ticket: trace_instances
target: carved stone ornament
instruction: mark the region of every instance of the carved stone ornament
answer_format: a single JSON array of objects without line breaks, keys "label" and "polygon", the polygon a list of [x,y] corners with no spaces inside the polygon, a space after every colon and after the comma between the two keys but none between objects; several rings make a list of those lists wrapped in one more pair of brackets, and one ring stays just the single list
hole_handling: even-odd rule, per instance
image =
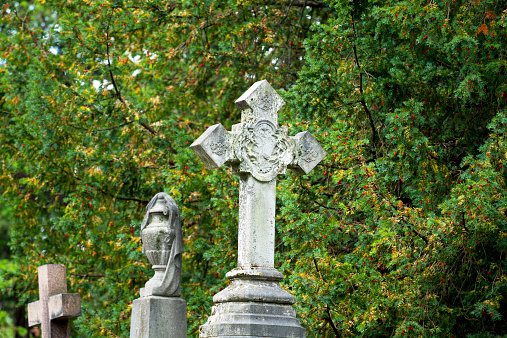
[{"label": "carved stone ornament", "polygon": [[276,125],[278,124],[278,111],[282,108],[285,103],[283,100],[267,81],[263,80],[255,83],[242,95],[235,102],[238,107],[242,110],[241,123],[254,123],[260,120],[265,119]]},{"label": "carved stone ornament", "polygon": [[241,173],[249,173],[260,181],[271,181],[278,175],[286,173],[287,167],[292,161],[293,157],[286,127],[277,127],[268,120],[261,120],[254,124],[243,124],[241,132],[236,139],[235,146],[235,156],[239,161],[239,166],[233,171]]},{"label": "carved stone ornament", "polygon": [[233,173],[244,174],[250,174],[256,179],[262,182],[268,182],[276,178],[276,176],[286,174],[287,168],[293,169],[296,174],[301,175],[309,172],[326,156],[326,152],[309,132],[305,131],[292,137],[288,136],[287,127],[278,125],[278,111],[285,103],[266,80],[255,82],[235,103],[242,111],[241,123],[232,126],[232,131],[228,132],[220,123],[210,127],[191,145],[191,149],[197,154],[209,169],[217,168],[224,164],[230,165]]},{"label": "carved stone ornament", "polygon": [[301,175],[308,174],[326,155],[325,150],[321,147],[319,143],[308,131],[304,131],[297,134],[293,137],[294,145],[294,155],[293,162],[289,166],[295,173]]},{"label": "carved stone ornament", "polygon": [[146,283],[145,288],[140,291],[143,297],[152,295],[170,297],[177,297],[181,295],[180,285],[181,275],[182,253],[182,237],[179,210],[174,200],[167,193],[157,193],[149,203],[146,209],[147,211],[141,226],[141,240],[143,244],[143,251],[147,256],[155,271],[155,275]]}]

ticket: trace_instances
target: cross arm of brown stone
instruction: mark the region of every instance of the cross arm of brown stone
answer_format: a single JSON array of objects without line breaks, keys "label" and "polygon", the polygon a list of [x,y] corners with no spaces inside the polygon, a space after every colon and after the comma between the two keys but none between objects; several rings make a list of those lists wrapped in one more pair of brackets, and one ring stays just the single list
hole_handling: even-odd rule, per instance
[{"label": "cross arm of brown stone", "polygon": [[67,293],[65,294],[60,294],[49,297],[48,307],[50,320],[58,320],[67,319],[81,315],[81,310],[80,295],[76,293],[71,294]]},{"label": "cross arm of brown stone", "polygon": [[[48,298],[48,307],[49,319],[52,320],[67,319],[81,315],[81,311],[80,294],[71,294],[67,293],[65,294],[59,294]],[[28,321],[30,326],[41,325],[40,312],[40,301],[36,301],[28,304]]]},{"label": "cross arm of brown stone", "polygon": [[29,327],[42,324],[41,323],[41,313],[42,311],[41,306],[41,302],[39,301],[34,301],[36,302],[29,303],[28,306],[28,323]]},{"label": "cross arm of brown stone", "polygon": [[66,270],[64,265],[49,264],[38,267],[39,300],[28,304],[28,318],[29,326],[41,325],[42,338],[64,338],[69,337],[68,318],[75,317],[81,315],[81,308],[80,295],[76,294],[66,293],[67,289],[66,280]]}]

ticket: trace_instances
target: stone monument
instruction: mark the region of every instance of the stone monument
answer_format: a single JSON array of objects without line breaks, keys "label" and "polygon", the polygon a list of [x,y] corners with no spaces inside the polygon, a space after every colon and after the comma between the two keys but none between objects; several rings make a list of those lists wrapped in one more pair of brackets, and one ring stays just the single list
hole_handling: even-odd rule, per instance
[{"label": "stone monument", "polygon": [[141,239],[143,246],[143,251],[147,256],[155,273],[140,291],[140,298],[133,301],[131,320],[130,338],[158,338],[162,337],[175,338],[187,338],[186,311],[186,301],[180,298],[181,294],[180,282],[181,278],[182,250],[183,246],[179,210],[174,200],[167,193],[157,193],[147,205],[145,216],[141,226]]},{"label": "stone monument", "polygon": [[80,294],[67,294],[66,269],[64,265],[56,264],[49,264],[38,267],[39,300],[28,304],[28,322],[29,326],[41,325],[41,338],[66,338],[70,336],[69,327],[69,318],[81,316]]},{"label": "stone monument", "polygon": [[190,146],[209,169],[217,168],[224,164],[229,165],[234,173],[240,176],[239,200],[238,267],[227,273],[227,277],[232,283],[213,297],[214,304],[211,315],[206,323],[200,327],[200,337],[305,337],[307,331],[299,325],[293,306],[296,299],[279,285],[284,275],[274,268],[275,218],[276,196],[276,176],[285,174],[288,167],[298,174],[307,174],[326,156],[326,152],[309,132],[302,132],[292,137],[288,136],[287,127],[278,125],[278,111],[285,103],[267,81],[263,80],[252,85],[235,103],[242,110],[241,123],[234,125],[229,133],[221,124],[212,125]]}]

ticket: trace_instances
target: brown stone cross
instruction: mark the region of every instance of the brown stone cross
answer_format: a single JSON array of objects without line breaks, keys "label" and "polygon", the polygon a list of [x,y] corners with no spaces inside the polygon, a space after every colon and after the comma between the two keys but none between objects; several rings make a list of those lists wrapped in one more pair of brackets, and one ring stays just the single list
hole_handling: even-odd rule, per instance
[{"label": "brown stone cross", "polygon": [[39,300],[28,304],[28,317],[29,327],[41,324],[41,338],[64,338],[69,337],[69,318],[81,315],[80,294],[67,294],[66,269],[64,265],[56,264],[49,264],[38,267]]}]

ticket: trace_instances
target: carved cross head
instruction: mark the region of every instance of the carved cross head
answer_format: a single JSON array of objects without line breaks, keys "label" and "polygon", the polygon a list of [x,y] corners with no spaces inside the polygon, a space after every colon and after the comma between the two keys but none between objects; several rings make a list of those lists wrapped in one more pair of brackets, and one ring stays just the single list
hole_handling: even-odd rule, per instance
[{"label": "carved cross head", "polygon": [[287,167],[294,170],[296,174],[308,174],[327,154],[315,138],[307,131],[299,133],[293,137],[288,136],[287,127],[278,125],[278,111],[286,104],[265,79],[253,84],[235,103],[242,110],[241,123],[233,125],[231,133],[227,131],[220,123],[210,127],[191,145],[191,149],[198,155],[208,169],[218,168],[224,164],[230,165],[234,173],[243,174],[250,174],[259,181],[267,182],[275,179],[277,175],[286,174]]}]

